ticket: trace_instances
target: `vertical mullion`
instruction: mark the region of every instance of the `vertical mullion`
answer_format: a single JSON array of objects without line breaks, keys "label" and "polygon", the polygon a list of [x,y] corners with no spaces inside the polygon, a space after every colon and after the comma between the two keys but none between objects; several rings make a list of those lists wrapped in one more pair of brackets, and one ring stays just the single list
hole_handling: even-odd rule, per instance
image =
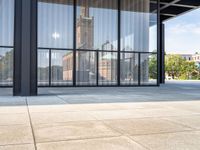
[{"label": "vertical mullion", "polygon": [[52,71],[51,66],[51,54],[52,50],[50,48],[49,51],[49,86],[51,86],[51,69]]},{"label": "vertical mullion", "polygon": [[97,66],[96,71],[96,84],[98,87],[99,83],[99,51],[97,49],[96,54],[96,68]]},{"label": "vertical mullion", "polygon": [[140,87],[141,83],[141,53],[139,51],[138,56],[138,84]]},{"label": "vertical mullion", "polygon": [[31,81],[31,86],[30,91],[31,89],[31,95],[37,95],[38,90],[37,83],[38,78],[37,75],[37,45],[37,27],[38,29],[37,25],[38,21],[37,22],[38,14],[38,0],[32,0],[31,3],[31,13],[32,11],[31,15],[32,19],[31,17],[31,32],[30,30],[31,34],[31,54],[30,61],[31,59],[30,76],[31,80],[30,83]]},{"label": "vertical mullion", "polygon": [[74,2],[73,7],[74,5],[73,12],[73,16],[74,14],[73,19],[73,86],[76,86],[76,20],[77,6],[77,0],[74,0]]},{"label": "vertical mullion", "polygon": [[117,59],[118,57],[118,62],[117,67],[118,65],[117,69],[118,67],[117,72],[117,85],[120,86],[120,70],[121,72],[120,65],[120,53],[121,45],[120,41],[121,35],[121,10],[120,12],[121,6],[121,2],[120,1],[122,0],[118,0],[118,55]]},{"label": "vertical mullion", "polygon": [[160,0],[157,0],[157,84],[159,87],[160,83],[160,64],[161,66],[160,61],[161,57],[160,59],[160,54],[161,48],[160,50],[161,46],[161,31],[160,27],[161,29],[160,23],[161,25],[160,12]]}]

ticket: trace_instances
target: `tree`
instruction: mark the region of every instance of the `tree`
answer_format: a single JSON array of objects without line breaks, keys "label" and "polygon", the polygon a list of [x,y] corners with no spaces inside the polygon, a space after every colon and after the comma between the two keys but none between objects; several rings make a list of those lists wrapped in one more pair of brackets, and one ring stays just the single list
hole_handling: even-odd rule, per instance
[{"label": "tree", "polygon": [[156,79],[157,77],[157,59],[156,55],[152,55],[150,58],[149,63],[149,75],[151,79]]},{"label": "tree", "polygon": [[184,79],[182,80],[191,79],[198,79],[198,69],[196,65],[195,66],[195,62],[191,61],[188,61],[184,59],[179,55],[166,55],[165,62],[165,69],[166,73],[170,76],[172,76],[173,79],[177,78],[178,79]]},{"label": "tree", "polygon": [[165,70],[166,72],[170,77],[171,75],[174,80],[176,76],[178,79],[179,77],[183,72],[183,68],[184,64],[183,66],[185,60],[178,55],[166,55],[165,62]]}]

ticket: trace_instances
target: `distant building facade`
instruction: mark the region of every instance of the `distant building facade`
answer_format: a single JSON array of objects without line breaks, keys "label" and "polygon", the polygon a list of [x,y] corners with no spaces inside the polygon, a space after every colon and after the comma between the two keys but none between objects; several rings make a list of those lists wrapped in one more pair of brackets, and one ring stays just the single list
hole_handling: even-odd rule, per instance
[{"label": "distant building facade", "polygon": [[192,57],[192,59],[199,68],[200,68],[200,54],[196,53],[198,54],[194,54]]},{"label": "distant building facade", "polygon": [[180,54],[180,56],[184,59],[188,61],[191,61],[193,59],[193,55],[191,54]]}]

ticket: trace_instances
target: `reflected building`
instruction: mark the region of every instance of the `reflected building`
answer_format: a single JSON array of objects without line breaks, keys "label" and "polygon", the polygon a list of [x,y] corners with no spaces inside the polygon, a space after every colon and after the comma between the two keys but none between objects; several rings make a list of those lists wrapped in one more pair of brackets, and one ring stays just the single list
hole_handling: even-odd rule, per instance
[{"label": "reflected building", "polygon": [[[81,6],[80,11],[80,15],[77,19],[77,36],[76,34],[77,42],[77,49],[81,49],[83,50],[77,52],[76,55],[76,81],[78,84],[82,84],[86,83],[91,82],[95,84],[96,82],[96,77],[97,75],[96,68],[98,62],[99,70],[98,75],[100,80],[105,81],[116,81],[117,79],[116,73],[117,69],[117,57],[116,53],[104,52],[100,52],[99,54],[101,59],[97,62],[96,63],[97,52],[91,52],[94,48],[93,49],[94,43],[94,17],[90,17],[89,12],[89,8],[85,3],[85,6]],[[73,52],[70,52],[63,57],[63,79],[66,80],[72,80],[73,78],[72,74],[73,70],[72,66],[73,62]],[[114,46],[107,40],[106,42],[102,44],[100,50],[103,51],[109,49],[114,52]],[[88,50],[90,51],[85,51]]]},{"label": "reflected building", "polygon": [[[77,33],[76,37],[77,41],[77,49],[88,49],[88,47],[91,51],[93,49],[94,29],[94,18],[89,16],[89,8],[86,3],[84,7],[83,5],[80,9],[80,15],[77,19],[77,24],[76,29]],[[88,68],[92,65],[93,66],[95,66],[95,56],[90,53],[91,52],[85,51],[83,50],[76,53],[76,59],[79,61],[76,61],[76,81],[79,82],[88,82],[90,78],[94,78],[91,76],[95,76],[95,67],[93,68]],[[71,52],[67,54],[63,57],[64,70],[63,68],[63,79],[66,80],[71,80],[73,79],[72,75],[73,69],[69,64],[73,64],[73,52]],[[92,75],[91,73],[92,71]]]}]

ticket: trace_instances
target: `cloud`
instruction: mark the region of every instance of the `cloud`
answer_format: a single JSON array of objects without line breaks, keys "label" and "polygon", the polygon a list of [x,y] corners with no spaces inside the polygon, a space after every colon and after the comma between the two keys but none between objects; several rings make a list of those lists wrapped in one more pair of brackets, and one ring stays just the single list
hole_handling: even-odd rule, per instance
[{"label": "cloud", "polygon": [[200,49],[200,23],[187,23],[189,24],[183,23],[177,23],[175,24],[170,24],[170,26],[167,26],[166,31],[166,51],[172,53],[194,53]]},{"label": "cloud", "polygon": [[175,24],[167,29],[168,34],[184,34],[186,33],[191,34],[195,34],[200,35],[200,23],[191,24],[190,22],[190,24],[184,23],[186,24],[180,23],[179,24]]},{"label": "cloud", "polygon": [[200,53],[200,21],[197,19],[195,19],[200,17],[200,9],[195,10],[197,11],[193,11],[165,22],[166,27],[165,38],[166,51],[172,53],[194,53],[197,51],[199,51]]}]

